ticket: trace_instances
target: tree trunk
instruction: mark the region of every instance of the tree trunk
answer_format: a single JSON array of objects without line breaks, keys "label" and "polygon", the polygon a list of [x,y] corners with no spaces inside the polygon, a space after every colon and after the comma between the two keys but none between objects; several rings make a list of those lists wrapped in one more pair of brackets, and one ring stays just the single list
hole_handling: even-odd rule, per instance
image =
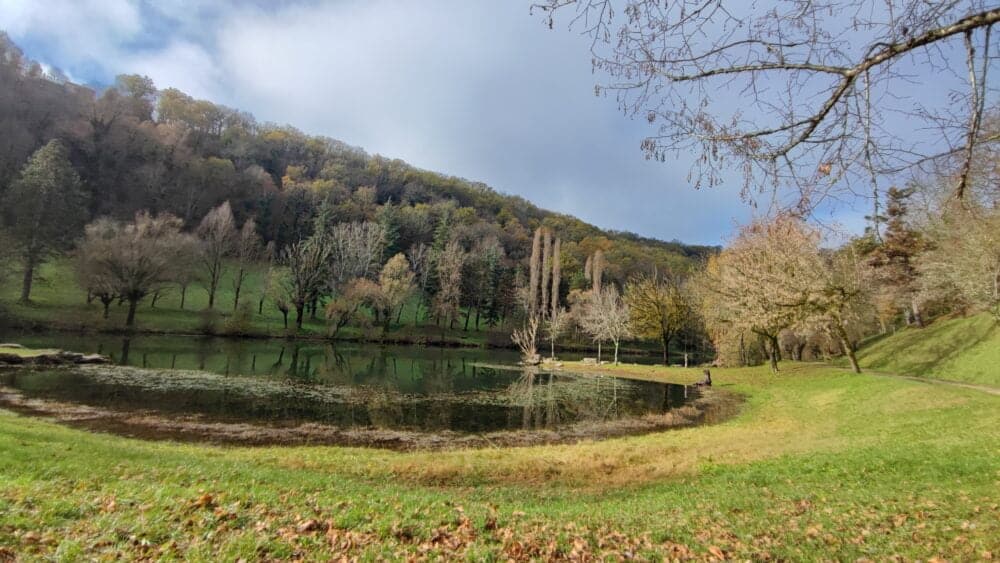
[{"label": "tree trunk", "polygon": [[924,323],[922,317],[919,306],[916,299],[911,299],[911,309],[914,323],[920,328],[924,328]]},{"label": "tree trunk", "polygon": [[839,322],[834,322],[834,328],[844,354],[848,357],[853,373],[862,373],[856,356],[854,344],[850,340],[844,328]]},{"label": "tree trunk", "polygon": [[263,307],[265,299],[262,296],[259,300],[258,305],[258,315],[261,315],[263,311]]},{"label": "tree trunk", "polygon": [[619,341],[615,339],[614,344],[614,365],[618,365],[619,361],[618,359],[619,347]]},{"label": "tree trunk", "polygon": [[35,264],[34,258],[28,258],[26,261],[22,284],[22,289],[20,297],[20,303],[30,303],[30,295],[32,287]]},{"label": "tree trunk", "polygon": [[778,363],[779,357],[779,350],[777,337],[768,335],[767,337],[769,344],[768,351],[771,370],[776,373],[779,371]]},{"label": "tree trunk", "polygon": [[156,303],[160,295],[160,292],[156,291],[158,292],[154,292],[151,301],[151,308],[155,309]]},{"label": "tree trunk", "polygon": [[113,301],[113,296],[107,296],[105,297],[101,297],[101,302],[103,306],[103,317],[105,320],[109,318],[109,309],[110,305]]},{"label": "tree trunk", "polygon": [[130,298],[128,301],[128,310],[126,320],[126,327],[130,328],[134,326],[135,316],[136,311],[138,303],[138,299]]},{"label": "tree trunk", "polygon": [[180,309],[183,310],[185,306],[186,296],[187,285],[186,284],[181,286],[181,292]]},{"label": "tree trunk", "polygon": [[301,330],[303,322],[305,303],[298,303],[295,305],[296,313],[296,329]]},{"label": "tree trunk", "polygon": [[288,311],[289,310],[285,309],[284,310],[280,310],[283,316],[283,320],[284,328],[287,329],[288,327]]},{"label": "tree trunk", "polygon": [[665,366],[669,366],[669,345],[671,338],[666,332],[662,332],[662,346],[663,362]]},{"label": "tree trunk", "polygon": [[233,309],[235,312],[238,308],[240,296],[241,288],[241,283],[234,284],[234,302]]},{"label": "tree trunk", "polygon": [[601,362],[601,342],[599,339],[597,342],[597,362],[599,366]]}]

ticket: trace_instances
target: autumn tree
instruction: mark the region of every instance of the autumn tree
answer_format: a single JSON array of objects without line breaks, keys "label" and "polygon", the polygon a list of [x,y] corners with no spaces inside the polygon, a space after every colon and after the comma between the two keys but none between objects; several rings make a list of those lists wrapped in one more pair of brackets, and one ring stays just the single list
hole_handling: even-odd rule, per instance
[{"label": "autumn tree", "polygon": [[[753,200],[764,190],[776,190],[772,202],[805,212],[834,198],[854,199],[866,192],[879,197],[871,179],[956,156],[962,163],[949,189],[960,199],[965,195],[976,146],[999,141],[995,136],[983,135],[984,107],[991,91],[987,74],[994,62],[996,45],[991,30],[1000,20],[1000,7],[987,0],[932,2],[890,0],[874,5],[866,0],[781,0],[765,5],[694,0],[638,0],[621,4],[612,0],[542,0],[537,4],[551,27],[558,13],[567,12],[570,26],[590,36],[592,65],[608,79],[597,91],[615,95],[624,113],[646,119],[654,131],[641,145],[647,157],[664,161],[668,154],[695,153],[691,179],[695,186],[720,185],[729,166],[744,174],[743,197]],[[949,96],[923,96],[920,77],[956,77]],[[934,130],[938,143],[913,142],[922,130]],[[724,97],[733,92],[740,92],[739,104],[725,103]]]},{"label": "autumn tree", "polygon": [[294,307],[296,314],[296,328],[301,331],[306,304],[311,302],[322,289],[327,278],[327,268],[330,256],[330,247],[325,245],[317,238],[309,238],[290,245],[281,252],[280,263],[287,269],[287,274],[284,278],[284,294],[287,302]]},{"label": "autumn tree", "polygon": [[218,285],[225,271],[227,258],[232,255],[239,236],[229,202],[226,201],[206,214],[196,230],[196,234],[201,244],[199,256],[199,262],[204,274],[204,281],[208,295],[208,308],[213,308]]},{"label": "autumn tree", "polygon": [[855,353],[856,344],[849,332],[863,315],[862,310],[869,310],[860,261],[850,247],[834,253],[821,249],[819,232],[793,216],[782,215],[772,220],[758,220],[741,229],[738,236],[707,268],[705,281],[710,298],[706,300],[703,314],[715,327],[715,334],[740,337],[749,332],[765,339],[772,370],[777,372],[780,356],[779,335],[787,328],[797,325],[811,324],[829,332],[841,347],[856,372],[860,372]]},{"label": "autumn tree", "polygon": [[379,285],[384,307],[383,316],[384,325],[387,329],[393,315],[401,310],[404,304],[413,292],[415,275],[411,270],[404,254],[398,253],[387,261],[383,267],[379,279]]},{"label": "autumn tree", "polygon": [[658,340],[661,344],[664,365],[669,365],[669,347],[671,342],[685,327],[691,318],[692,312],[689,301],[679,281],[674,276],[642,276],[630,282],[626,287],[624,297],[631,313],[632,331],[637,337]]},{"label": "autumn tree", "polygon": [[69,248],[86,220],[86,197],[81,188],[80,180],[69,161],[67,149],[59,140],[52,140],[34,153],[21,171],[20,175],[3,195],[0,212],[8,224],[8,235],[17,246],[23,273],[20,302],[29,303],[33,283],[37,269],[52,254]]},{"label": "autumn tree", "polygon": [[246,279],[249,275],[251,268],[261,254],[261,244],[257,229],[256,221],[252,218],[248,218],[237,233],[233,246],[233,254],[235,271],[232,280],[232,286],[234,294],[234,311],[238,309],[241,290]]},{"label": "autumn tree", "polygon": [[922,275],[921,283],[925,292],[938,296],[958,297],[964,304],[975,309],[989,310],[1000,321],[1000,212],[997,208],[968,202],[948,202],[939,216],[928,225],[929,236],[933,247],[919,258],[917,268]]},{"label": "autumn tree", "polygon": [[138,304],[147,296],[172,282],[176,263],[186,258],[181,254],[193,247],[187,235],[181,234],[182,221],[170,215],[153,216],[141,211],[130,224],[105,219],[96,221],[88,227],[79,251],[80,267],[88,279],[101,280],[96,287],[112,291],[129,303],[125,326],[133,328]]}]

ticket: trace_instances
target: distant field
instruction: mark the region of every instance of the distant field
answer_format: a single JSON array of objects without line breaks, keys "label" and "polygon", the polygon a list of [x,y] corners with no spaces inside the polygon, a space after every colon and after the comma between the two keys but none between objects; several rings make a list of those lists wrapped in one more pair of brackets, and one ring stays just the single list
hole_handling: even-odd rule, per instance
[{"label": "distant field", "polygon": [[862,348],[859,353],[861,366],[881,371],[939,379],[1000,386],[1000,325],[988,314],[984,313],[964,318],[941,319],[924,328],[905,328],[892,335],[881,338]]}]

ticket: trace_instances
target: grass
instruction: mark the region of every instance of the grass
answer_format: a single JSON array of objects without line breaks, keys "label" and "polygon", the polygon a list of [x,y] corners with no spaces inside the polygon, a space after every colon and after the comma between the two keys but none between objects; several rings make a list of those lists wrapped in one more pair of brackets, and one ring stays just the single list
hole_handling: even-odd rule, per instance
[{"label": "grass", "polygon": [[[120,331],[125,326],[126,306],[112,305],[109,320],[102,319],[102,306],[97,302],[86,304],[86,294],[75,281],[71,261],[57,258],[42,265],[33,286],[30,304],[19,303],[20,276],[9,276],[0,283],[0,317],[6,315],[19,325],[75,331]],[[162,293],[154,308],[149,297],[139,305],[136,318],[138,331],[154,333],[183,334],[205,333],[207,324],[211,325],[210,332],[223,334],[230,330],[228,323],[233,315],[234,294],[230,268],[221,280],[215,299],[215,315],[206,314],[209,294],[201,285],[193,284],[187,290],[184,309],[180,308],[181,295],[176,287]],[[261,314],[257,313],[265,272],[254,269],[245,281],[241,291],[241,302],[252,306],[251,322],[239,332],[255,336],[274,336],[325,337],[328,333],[327,323],[321,318],[314,320],[306,316],[301,332],[285,330],[281,313],[271,303],[266,303]],[[413,326],[417,304],[415,300],[404,308],[401,326],[395,326],[384,337],[406,342],[444,341],[451,344],[484,345],[492,337],[483,324],[482,331],[444,330],[426,323],[425,310],[420,310],[421,326]],[[382,333],[377,330],[367,334],[357,327],[346,327],[339,335],[348,338],[378,338]],[[289,312],[289,326],[294,327],[295,312]],[[504,334],[499,341],[506,345],[509,338]]]},{"label": "grass", "polygon": [[0,355],[7,354],[25,358],[31,358],[46,354],[54,353],[58,351],[53,349],[36,349],[13,347],[0,346]]},{"label": "grass", "polygon": [[[746,395],[746,407],[738,417],[722,424],[572,446],[409,453],[330,447],[232,448],[148,442],[84,432],[0,411],[0,545],[27,556],[69,560],[122,554],[128,558],[158,557],[209,560],[270,557],[320,559],[343,553],[369,560],[414,555],[494,559],[601,554],[627,550],[648,558],[671,557],[792,560],[885,558],[977,560],[997,555],[1000,545],[1000,398],[971,389],[855,374],[824,365],[788,364],[775,376],[765,368],[714,370],[717,388]],[[598,368],[655,380],[694,381],[699,371],[640,366]]]},{"label": "grass", "polygon": [[862,367],[901,374],[987,385],[1000,386],[1000,324],[989,314],[983,313],[969,317],[941,319],[924,328],[905,328],[892,335],[880,339],[861,349],[859,353],[859,360]]}]

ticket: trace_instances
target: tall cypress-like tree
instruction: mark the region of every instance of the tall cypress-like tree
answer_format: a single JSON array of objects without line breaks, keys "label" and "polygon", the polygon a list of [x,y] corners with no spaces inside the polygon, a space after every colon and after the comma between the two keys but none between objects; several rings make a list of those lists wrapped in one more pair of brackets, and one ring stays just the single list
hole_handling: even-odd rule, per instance
[{"label": "tall cypress-like tree", "polygon": [[68,152],[60,140],[52,140],[33,154],[17,179],[6,193],[1,206],[8,222],[11,236],[18,248],[23,267],[23,279],[20,300],[25,303],[29,301],[36,270],[52,254],[67,249],[79,234],[86,220],[86,195],[81,188],[80,179],[68,159]]}]

